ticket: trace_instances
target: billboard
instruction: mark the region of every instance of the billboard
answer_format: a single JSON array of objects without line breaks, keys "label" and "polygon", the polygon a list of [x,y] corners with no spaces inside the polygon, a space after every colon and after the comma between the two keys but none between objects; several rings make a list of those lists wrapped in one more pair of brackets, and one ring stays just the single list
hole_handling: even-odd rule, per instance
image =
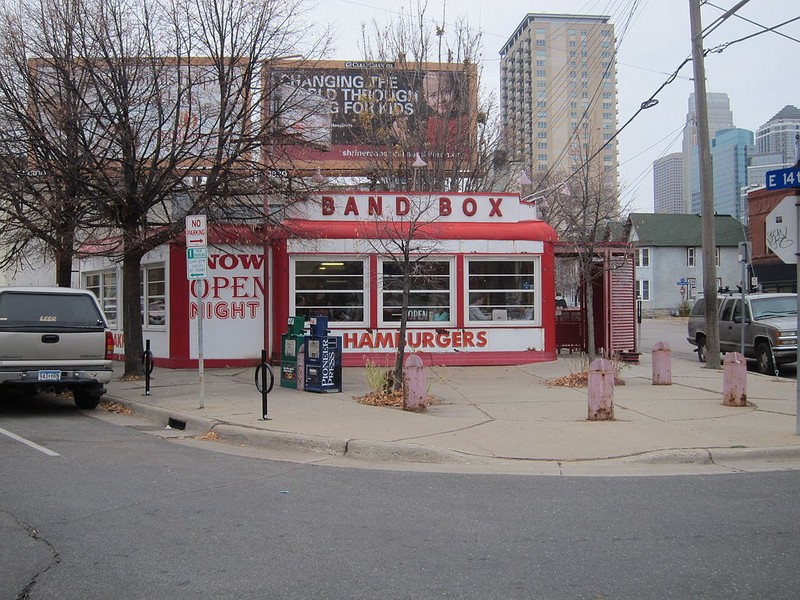
[{"label": "billboard", "polygon": [[418,151],[425,160],[441,159],[452,165],[464,165],[470,158],[474,145],[477,116],[477,70],[474,64],[383,62],[371,61],[276,61],[265,71],[271,93],[268,109],[274,118],[277,144],[271,148],[271,155],[281,169],[341,171],[355,174],[362,173],[390,160],[413,158]]}]

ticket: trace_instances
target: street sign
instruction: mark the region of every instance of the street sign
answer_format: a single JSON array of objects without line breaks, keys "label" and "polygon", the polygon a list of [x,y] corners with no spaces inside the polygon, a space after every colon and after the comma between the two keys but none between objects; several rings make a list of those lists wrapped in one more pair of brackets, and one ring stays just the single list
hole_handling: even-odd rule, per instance
[{"label": "street sign", "polygon": [[187,248],[187,276],[188,280],[203,279],[207,278],[207,263],[208,251],[206,247]]},{"label": "street sign", "polygon": [[766,174],[766,189],[770,190],[791,188],[794,187],[800,187],[800,166],[790,167],[791,168],[769,171]]},{"label": "street sign", "polygon": [[187,248],[207,247],[207,224],[206,215],[188,215],[185,222],[186,238],[186,244]]},{"label": "street sign", "polygon": [[775,253],[785,264],[797,264],[798,241],[797,218],[797,209],[795,203],[800,201],[800,196],[786,196],[767,216],[765,225],[766,231],[766,244],[769,250]]}]

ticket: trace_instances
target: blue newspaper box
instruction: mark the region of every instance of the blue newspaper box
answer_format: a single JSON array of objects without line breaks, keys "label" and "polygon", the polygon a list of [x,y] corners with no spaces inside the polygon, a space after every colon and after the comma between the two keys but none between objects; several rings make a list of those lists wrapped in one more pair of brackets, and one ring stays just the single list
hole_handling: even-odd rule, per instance
[{"label": "blue newspaper box", "polygon": [[305,336],[304,345],[305,354],[304,375],[304,390],[319,393],[342,392],[342,337],[328,335],[328,318],[320,316],[310,318],[310,334]]}]

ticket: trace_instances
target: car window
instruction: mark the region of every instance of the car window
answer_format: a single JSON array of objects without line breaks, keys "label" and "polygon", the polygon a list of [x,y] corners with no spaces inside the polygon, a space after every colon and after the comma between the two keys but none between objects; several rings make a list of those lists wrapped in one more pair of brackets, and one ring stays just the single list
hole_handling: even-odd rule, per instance
[{"label": "car window", "polygon": [[751,301],[753,313],[756,320],[766,318],[795,315],[797,314],[797,300],[795,295],[787,296],[767,298],[758,298]]},{"label": "car window", "polygon": [[705,298],[698,298],[695,302],[691,310],[690,316],[705,316]]},{"label": "car window", "polygon": [[725,305],[724,305],[720,314],[720,321],[732,321],[734,307],[735,303],[729,299],[725,301]]},{"label": "car window", "polygon": [[731,320],[737,320],[737,318],[741,318],[742,314],[741,300],[736,300],[734,303],[732,318]]},{"label": "car window", "polygon": [[33,327],[44,329],[51,328],[76,327],[82,328],[103,326],[104,322],[92,298],[84,294],[53,294],[26,292],[7,292],[0,294],[0,328]]}]

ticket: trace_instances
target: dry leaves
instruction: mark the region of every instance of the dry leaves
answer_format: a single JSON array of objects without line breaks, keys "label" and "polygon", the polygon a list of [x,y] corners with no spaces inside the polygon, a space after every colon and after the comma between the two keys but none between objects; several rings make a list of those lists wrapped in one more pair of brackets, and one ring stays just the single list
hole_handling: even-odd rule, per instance
[{"label": "dry leaves", "polygon": [[[583,371],[571,374],[548,381],[549,385],[554,386],[574,388],[583,388],[588,387],[588,371]],[[625,385],[625,381],[615,374],[614,381],[616,386]]]},{"label": "dry leaves", "polygon": [[133,410],[121,404],[115,402],[109,401],[101,401],[98,406],[102,411],[113,413],[127,415],[131,415],[135,414]]},{"label": "dry leaves", "polygon": [[197,436],[196,435],[196,439],[206,441],[218,441],[222,438],[214,431],[209,431],[201,435]]},{"label": "dry leaves", "polygon": [[[384,392],[370,392],[364,396],[355,398],[358,403],[374,406],[383,406],[403,408],[404,404],[403,399],[403,393],[401,389],[400,391]],[[428,406],[440,403],[438,399],[429,395],[424,400],[423,405]]]}]

